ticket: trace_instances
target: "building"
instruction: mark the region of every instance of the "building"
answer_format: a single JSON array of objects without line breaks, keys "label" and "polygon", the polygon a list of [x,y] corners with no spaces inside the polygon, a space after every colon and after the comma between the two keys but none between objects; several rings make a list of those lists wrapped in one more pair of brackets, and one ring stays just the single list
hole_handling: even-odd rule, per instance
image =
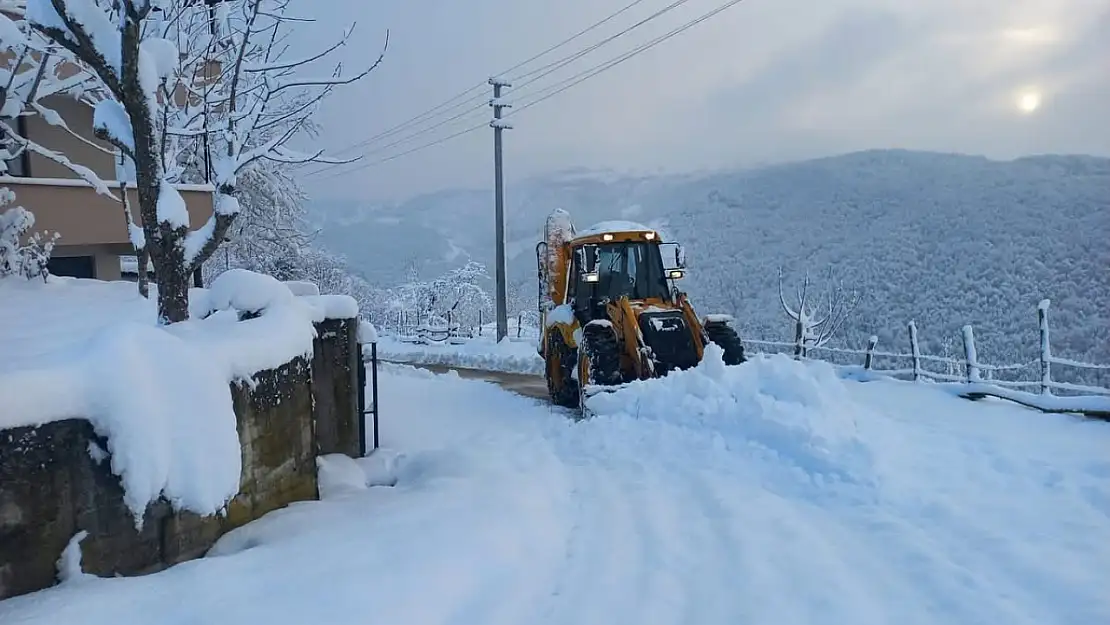
[{"label": "building", "polygon": [[[116,197],[105,197],[66,167],[46,157],[26,152],[8,163],[7,175],[0,175],[0,188],[7,187],[16,194],[16,203],[35,214],[35,231],[59,233],[49,269],[55,275],[114,280],[121,278],[121,256],[134,255],[135,251],[129,239],[120,196],[120,174],[113,148],[93,135],[93,109],[88,103],[68,94],[58,94],[42,98],[41,103],[59,113],[68,129],[50,124],[40,115],[23,116],[8,121],[22,136],[91,170],[109,185]],[[176,185],[186,202],[193,229],[202,226],[213,213],[213,188],[209,185]],[[135,220],[141,223],[135,186],[131,184],[127,190]],[[0,68],[14,65],[11,54],[0,50]],[[30,65],[25,65],[16,72],[31,70]],[[19,15],[5,12],[13,19],[22,19]]]}]

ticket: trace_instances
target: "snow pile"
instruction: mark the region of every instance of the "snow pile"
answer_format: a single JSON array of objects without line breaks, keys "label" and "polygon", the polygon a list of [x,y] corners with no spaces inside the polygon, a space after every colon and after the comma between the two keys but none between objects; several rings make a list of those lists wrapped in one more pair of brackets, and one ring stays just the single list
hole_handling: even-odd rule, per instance
[{"label": "snow pile", "polygon": [[388,449],[377,449],[367,457],[354,459],[343,454],[331,454],[317,457],[319,491],[321,500],[332,499],[349,495],[372,487],[396,485],[399,465],[405,459],[404,455]]},{"label": "snow pile", "polygon": [[538,354],[535,340],[509,338],[499,343],[495,342],[493,332],[458,343],[417,344],[403,341],[394,336],[378,336],[378,355],[380,359],[413,364],[450,366],[509,373],[542,374],[544,370],[544,361]]},{"label": "snow pile", "polygon": [[651,422],[668,436],[688,444],[688,433],[712,437],[711,448],[727,455],[741,449],[760,458],[762,463],[791,466],[803,480],[819,486],[833,481],[874,487],[875,478],[872,455],[862,441],[855,417],[867,410],[855,404],[832,367],[821,363],[810,366],[780,355],[752,361],[752,366],[730,367],[724,365],[722,348],[708,344],[703,361],[693,369],[675,372],[662,379],[632,382],[613,392],[598,393],[586,399],[589,413],[624,422]]},{"label": "snow pile", "polygon": [[[108,442],[112,471],[122,479],[125,502],[140,527],[148,503],[162,495],[176,507],[202,514],[215,514],[239,491],[241,454],[229,383],[250,380],[257,371],[276,368],[299,356],[311,357],[316,332],[313,324],[338,311],[348,313],[349,302],[340,297],[315,296],[295,297],[288,287],[269,276],[238,270],[219,275],[208,290],[191,289],[191,320],[162,328],[156,324],[155,303],[138,295],[133,284],[54,278],[45,283],[0,280],[0,353],[6,355],[0,366],[0,429],[38,425],[61,418],[86,418]],[[260,315],[239,321],[241,311]]]},{"label": "snow pile", "polygon": [[307,281],[288,280],[283,282],[295,296],[313,296],[320,295],[320,291],[318,286],[315,283]]}]

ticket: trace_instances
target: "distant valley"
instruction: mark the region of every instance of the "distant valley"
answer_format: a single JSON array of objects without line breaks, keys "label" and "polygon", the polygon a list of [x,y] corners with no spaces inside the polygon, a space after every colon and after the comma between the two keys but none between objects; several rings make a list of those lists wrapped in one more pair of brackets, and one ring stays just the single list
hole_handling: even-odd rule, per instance
[{"label": "distant valley", "polygon": [[[690,270],[685,285],[701,312],[733,312],[747,338],[788,339],[789,329],[778,300],[778,273],[780,266],[791,292],[808,269],[817,287],[823,286],[830,267],[847,288],[861,291],[861,302],[839,341],[858,348],[874,333],[890,351],[907,351],[906,323],[914,318],[926,353],[959,350],[959,327],[973,324],[984,361],[1024,362],[1036,358],[1036,303],[1044,297],[1052,300],[1053,349],[1064,356],[1110,363],[1110,159],[1082,156],[1040,156],[1002,162],[973,156],[892,150],[878,150],[755,169],[682,176],[633,177],[593,171],[573,171],[522,181],[507,188],[508,266],[515,307],[535,307],[535,247],[547,212],[558,207],[569,211],[580,228],[604,219],[631,219],[656,226],[686,245]],[[492,193],[487,190],[457,190],[419,196],[400,203],[330,202],[314,205],[313,216],[323,246],[346,257],[354,270],[378,287],[394,286],[413,265],[427,278],[473,259],[493,267]]]}]

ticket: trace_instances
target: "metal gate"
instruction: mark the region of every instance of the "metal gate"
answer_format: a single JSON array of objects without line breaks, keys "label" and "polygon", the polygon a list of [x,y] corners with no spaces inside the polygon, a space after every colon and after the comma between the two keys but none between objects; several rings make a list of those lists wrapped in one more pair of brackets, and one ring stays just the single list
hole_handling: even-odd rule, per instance
[{"label": "metal gate", "polygon": [[[358,359],[358,399],[360,418],[360,456],[367,456],[367,414],[372,415],[372,424],[373,446],[370,451],[377,450],[379,446],[379,412],[378,389],[378,359],[376,342],[369,343],[370,351],[368,359],[363,344],[358,343],[358,353],[362,356]],[[369,374],[371,390],[370,405],[367,406],[366,388],[368,379],[367,362],[369,362]]]}]

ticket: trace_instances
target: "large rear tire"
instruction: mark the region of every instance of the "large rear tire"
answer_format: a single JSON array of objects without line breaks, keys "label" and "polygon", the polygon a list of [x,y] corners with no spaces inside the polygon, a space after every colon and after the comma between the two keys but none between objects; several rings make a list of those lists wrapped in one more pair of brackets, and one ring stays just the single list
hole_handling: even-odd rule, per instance
[{"label": "large rear tire", "polygon": [[548,336],[548,356],[546,360],[545,375],[551,400],[554,404],[569,408],[577,408],[579,404],[579,383],[574,377],[574,370],[578,360],[577,350],[568,346],[561,333],[557,330],[552,330]]},{"label": "large rear tire", "polygon": [[705,333],[709,341],[721,347],[724,353],[723,360],[726,365],[737,365],[746,361],[743,344],[736,331],[725,322],[713,321],[704,324]]}]

